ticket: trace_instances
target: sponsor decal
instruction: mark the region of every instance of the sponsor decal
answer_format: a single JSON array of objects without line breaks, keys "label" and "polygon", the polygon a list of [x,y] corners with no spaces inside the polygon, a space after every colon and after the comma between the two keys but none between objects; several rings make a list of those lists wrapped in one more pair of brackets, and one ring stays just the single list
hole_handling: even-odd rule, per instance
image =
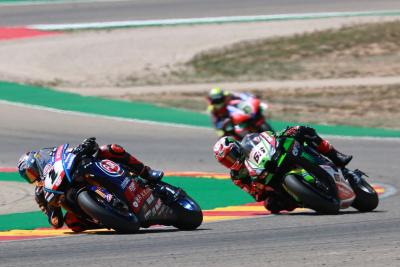
[{"label": "sponsor decal", "polygon": [[52,168],[52,164],[49,163],[44,167],[43,172],[43,177],[47,176],[49,172]]},{"label": "sponsor decal", "polygon": [[56,181],[53,186],[53,190],[55,190],[59,187],[63,180],[63,178],[65,174],[65,173],[66,172],[62,171],[59,176],[58,176]]},{"label": "sponsor decal", "polygon": [[125,189],[131,180],[129,177],[126,177],[121,184],[121,188],[124,189]]},{"label": "sponsor decal", "polygon": [[[144,203],[151,194],[151,189],[147,188],[145,188],[145,189],[137,193],[137,194],[133,199],[131,202],[132,203],[132,207],[134,212],[137,213],[139,212]],[[135,206],[133,203],[135,203],[136,202]]]},{"label": "sponsor decal", "polygon": [[55,161],[58,161],[62,159],[62,154],[64,146],[62,145],[63,146],[59,146],[56,151],[55,157]]},{"label": "sponsor decal", "polygon": [[[132,202],[134,198],[137,193],[135,192],[138,190],[138,186],[135,181],[128,177],[129,178],[125,178],[121,185],[123,187],[125,186],[124,194],[128,202]],[[125,184],[130,185],[126,187]]]},{"label": "sponsor decal", "polygon": [[106,193],[105,198],[108,202],[112,202],[111,201],[113,197],[111,194],[107,194]]},{"label": "sponsor decal", "polygon": [[97,162],[95,163],[97,167],[98,167],[106,174],[110,176],[115,177],[123,175],[124,171],[123,170],[119,165],[114,162],[110,160],[103,160],[99,162]]},{"label": "sponsor decal", "polygon": [[345,184],[341,183],[337,183],[337,187],[339,198],[342,200],[346,200],[351,199],[355,197],[355,195],[354,191]]},{"label": "sponsor decal", "polygon": [[107,192],[104,189],[98,188],[95,191],[96,193],[108,202],[112,202],[111,201],[113,197],[112,195]]},{"label": "sponsor decal", "polygon": [[129,184],[128,188],[131,192],[135,192],[137,188],[135,182],[131,181],[133,182]]},{"label": "sponsor decal", "polygon": [[151,205],[154,200],[154,196],[152,195],[150,195],[147,199],[147,201],[146,199],[147,204]]},{"label": "sponsor decal", "polygon": [[70,153],[69,153],[65,159],[65,163],[66,169],[70,169],[71,168],[73,163],[76,156],[74,154]]},{"label": "sponsor decal", "polygon": [[293,146],[292,152],[293,156],[298,156],[300,147],[299,143],[295,142]]}]

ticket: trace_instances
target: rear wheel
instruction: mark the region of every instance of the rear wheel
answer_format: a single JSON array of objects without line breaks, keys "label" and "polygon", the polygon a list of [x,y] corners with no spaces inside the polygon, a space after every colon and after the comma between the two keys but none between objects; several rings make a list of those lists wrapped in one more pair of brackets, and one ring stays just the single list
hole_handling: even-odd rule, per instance
[{"label": "rear wheel", "polygon": [[83,191],[78,194],[77,199],[78,204],[85,213],[105,226],[113,229],[120,233],[134,233],[138,231],[139,227],[139,223],[137,217],[133,214],[129,212],[117,210],[113,207],[105,200],[95,193],[91,191]]},{"label": "rear wheel", "polygon": [[328,195],[310,184],[306,182],[300,177],[293,175],[287,175],[284,179],[285,188],[288,192],[290,194],[296,197],[303,203],[305,207],[310,208],[318,212],[322,213],[335,214],[339,212],[340,206],[339,200],[335,197]]}]

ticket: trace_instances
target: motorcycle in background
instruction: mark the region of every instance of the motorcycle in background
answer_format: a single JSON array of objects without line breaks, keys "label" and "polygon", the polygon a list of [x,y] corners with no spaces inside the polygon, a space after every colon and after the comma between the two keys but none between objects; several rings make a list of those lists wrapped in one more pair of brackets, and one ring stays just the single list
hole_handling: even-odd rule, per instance
[{"label": "motorcycle in background", "polygon": [[264,114],[263,116],[264,111],[268,109],[268,104],[261,102],[257,97],[250,96],[245,100],[231,100],[228,104],[227,109],[229,113],[229,118],[224,123],[224,132],[238,140],[241,140],[246,134],[253,133],[260,133],[265,131],[269,131],[274,132],[274,131],[270,124],[266,120]]}]

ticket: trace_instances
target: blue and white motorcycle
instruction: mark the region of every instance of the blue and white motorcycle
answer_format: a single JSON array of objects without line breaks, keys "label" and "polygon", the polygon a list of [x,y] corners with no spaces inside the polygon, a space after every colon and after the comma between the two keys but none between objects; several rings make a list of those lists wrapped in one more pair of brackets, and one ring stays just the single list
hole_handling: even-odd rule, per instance
[{"label": "blue and white motorcycle", "polygon": [[93,157],[79,157],[68,150],[68,143],[58,147],[45,171],[45,198],[50,203],[60,202],[64,208],[85,219],[96,224],[100,227],[109,228],[121,233],[133,233],[138,231],[140,227],[148,228],[152,225],[170,225],[183,230],[193,230],[199,227],[203,220],[202,210],[198,204],[181,189],[164,182],[150,183],[134,175],[121,165],[109,160],[100,160]]}]

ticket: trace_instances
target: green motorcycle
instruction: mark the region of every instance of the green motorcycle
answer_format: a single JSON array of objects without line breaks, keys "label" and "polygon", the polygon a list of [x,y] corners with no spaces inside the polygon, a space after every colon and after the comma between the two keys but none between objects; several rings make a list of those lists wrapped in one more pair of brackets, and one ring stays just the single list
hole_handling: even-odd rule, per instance
[{"label": "green motorcycle", "polygon": [[260,178],[268,186],[294,201],[298,206],[312,209],[320,213],[324,213],[333,214],[338,213],[340,209],[345,209],[351,206],[362,212],[366,212],[374,210],[378,206],[379,200],[378,196],[374,188],[365,180],[366,174],[359,170],[352,171],[346,168],[339,169],[330,161],[309,146],[302,144],[292,137],[282,137],[277,139],[265,133],[259,134],[251,134],[246,136],[241,143],[246,156],[245,164],[251,176]]}]

